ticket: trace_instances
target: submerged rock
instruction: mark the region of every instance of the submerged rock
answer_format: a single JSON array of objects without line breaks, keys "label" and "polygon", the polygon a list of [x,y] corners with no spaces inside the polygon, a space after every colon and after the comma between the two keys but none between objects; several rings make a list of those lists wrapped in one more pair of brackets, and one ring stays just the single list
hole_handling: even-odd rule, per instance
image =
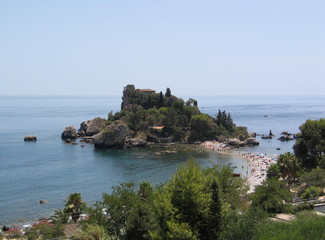
[{"label": "submerged rock", "polygon": [[129,131],[129,129],[125,123],[119,120],[118,120],[107,126],[99,133],[97,134],[93,137],[95,148],[111,148],[118,147],[123,148],[125,144],[125,140],[128,135]]},{"label": "submerged rock", "polygon": [[261,138],[264,139],[272,139],[272,136],[264,134],[262,134]]},{"label": "submerged rock", "polygon": [[278,139],[278,140],[283,141],[289,141],[295,139],[289,135],[283,135],[279,138]]},{"label": "submerged rock", "polygon": [[78,136],[76,129],[74,126],[68,126],[68,128],[67,126],[63,132],[62,131],[61,138],[64,139],[76,139]]}]

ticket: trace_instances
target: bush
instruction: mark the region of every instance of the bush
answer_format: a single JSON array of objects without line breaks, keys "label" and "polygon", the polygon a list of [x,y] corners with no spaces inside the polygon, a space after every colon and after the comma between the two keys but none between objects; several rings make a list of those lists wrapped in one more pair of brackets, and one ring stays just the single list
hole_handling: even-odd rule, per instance
[{"label": "bush", "polygon": [[267,218],[267,214],[263,211],[254,209],[250,209],[248,212],[240,214],[236,213],[228,217],[226,225],[221,234],[220,239],[229,240],[227,239],[238,240],[245,240],[252,239],[255,233],[255,231],[258,225],[263,223],[266,218]]},{"label": "bush", "polygon": [[302,212],[297,215],[297,219],[290,222],[280,222],[268,221],[263,224],[258,225],[256,233],[255,238],[261,240],[303,240],[307,239],[310,240],[315,240],[324,239],[325,233],[325,227],[324,229],[325,222],[325,218],[316,215],[316,214],[306,211],[308,212]]},{"label": "bush", "polygon": [[73,239],[78,240],[109,240],[111,239],[108,234],[104,227],[99,225],[93,224],[86,224],[83,229],[84,230],[80,231],[76,234],[75,235]]},{"label": "bush", "polygon": [[323,190],[320,188],[319,187],[311,186],[310,188],[309,186],[301,196],[302,199],[308,199],[317,197],[322,195],[323,194]]},{"label": "bush", "polygon": [[36,224],[29,230],[27,231],[25,235],[27,239],[28,240],[47,239],[56,238],[64,236],[64,232],[63,227],[62,225],[55,225],[45,222],[41,222],[43,223]]},{"label": "bush", "polygon": [[294,212],[292,213],[295,213],[303,211],[313,210],[314,207],[313,204],[307,203],[303,204],[301,204],[294,206],[292,211]]}]

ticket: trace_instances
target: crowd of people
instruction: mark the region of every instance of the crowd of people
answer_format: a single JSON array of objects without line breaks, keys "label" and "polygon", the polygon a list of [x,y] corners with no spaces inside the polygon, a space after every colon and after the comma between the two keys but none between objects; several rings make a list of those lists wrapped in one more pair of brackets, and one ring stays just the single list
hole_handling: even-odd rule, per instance
[{"label": "crowd of people", "polygon": [[[266,154],[253,153],[239,152],[239,156],[244,159],[248,162],[248,166],[246,168],[246,175],[241,176],[247,178],[248,183],[250,184],[250,188],[249,192],[254,192],[255,186],[260,185],[266,179],[266,175],[268,167],[273,164],[276,163],[277,159],[276,157],[269,156]],[[224,143],[216,141],[207,141],[201,144],[203,147],[215,152],[222,153],[237,154],[237,152],[230,151],[231,147]],[[244,168],[244,166],[241,167]]]}]

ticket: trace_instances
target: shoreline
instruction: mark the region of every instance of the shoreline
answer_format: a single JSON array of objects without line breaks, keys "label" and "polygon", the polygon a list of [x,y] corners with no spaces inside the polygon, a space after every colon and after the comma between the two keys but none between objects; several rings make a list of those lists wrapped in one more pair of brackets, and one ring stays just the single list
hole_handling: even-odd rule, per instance
[{"label": "shoreline", "polygon": [[239,152],[235,151],[233,152],[229,152],[234,149],[221,142],[213,141],[206,141],[201,144],[202,147],[213,151],[220,154],[226,154],[233,155],[245,160],[250,165],[246,172],[247,174],[246,179],[248,183],[250,188],[248,194],[254,192],[256,186],[260,186],[265,179],[266,181],[266,174],[268,169],[270,165],[276,163],[277,158],[269,156],[265,154],[249,153],[244,152],[246,151]]}]

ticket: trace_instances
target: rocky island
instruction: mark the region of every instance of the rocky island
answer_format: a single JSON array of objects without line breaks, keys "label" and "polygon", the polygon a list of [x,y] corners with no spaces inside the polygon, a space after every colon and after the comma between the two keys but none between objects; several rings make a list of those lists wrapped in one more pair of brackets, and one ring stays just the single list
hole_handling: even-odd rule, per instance
[{"label": "rocky island", "polygon": [[68,143],[74,142],[76,138],[81,138],[80,142],[93,142],[96,148],[118,148],[146,146],[155,143],[195,143],[212,140],[217,140],[228,144],[235,147],[250,145],[258,145],[259,143],[254,137],[247,132],[247,128],[235,125],[230,114],[223,111],[219,110],[215,117],[200,112],[197,101],[191,98],[185,102],[184,100],[173,95],[168,87],[165,93],[161,92],[157,93],[151,89],[136,89],[134,85],[127,85],[123,91],[121,110],[115,113],[110,112],[107,119],[100,118],[96,118],[82,122],[78,131],[74,126],[67,126],[60,137]]}]

